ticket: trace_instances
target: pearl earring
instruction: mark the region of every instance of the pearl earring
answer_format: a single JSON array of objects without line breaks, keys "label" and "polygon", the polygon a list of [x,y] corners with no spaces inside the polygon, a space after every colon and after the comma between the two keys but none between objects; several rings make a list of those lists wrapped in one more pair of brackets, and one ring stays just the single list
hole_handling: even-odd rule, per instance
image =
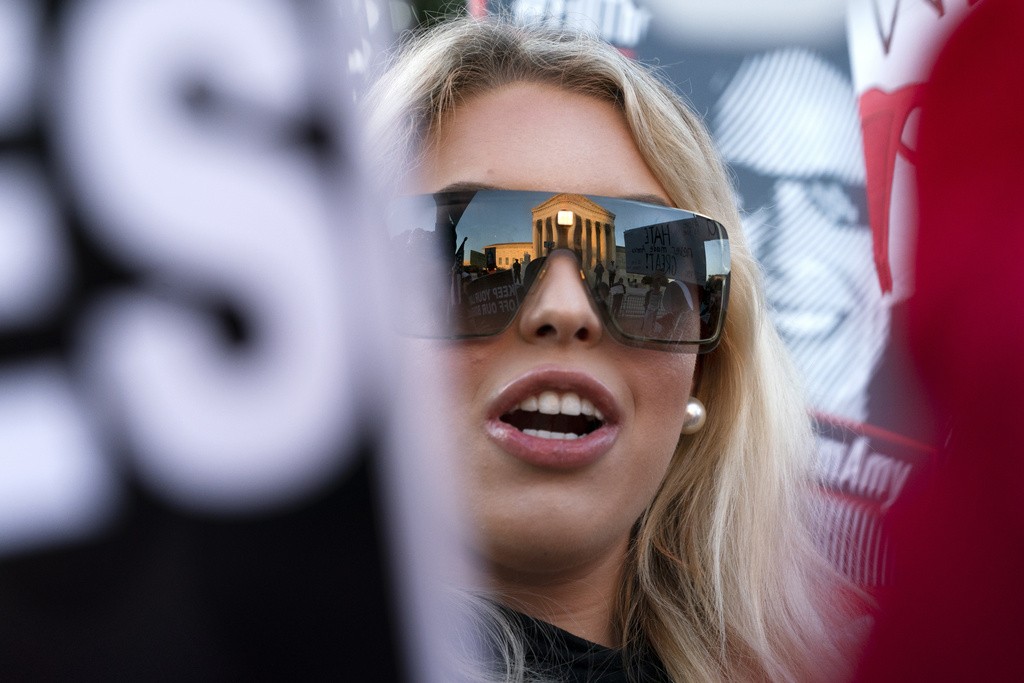
[{"label": "pearl earring", "polygon": [[695,397],[690,397],[687,402],[685,412],[685,416],[682,428],[682,434],[693,434],[700,430],[705,423],[707,414],[705,407],[701,401]]}]

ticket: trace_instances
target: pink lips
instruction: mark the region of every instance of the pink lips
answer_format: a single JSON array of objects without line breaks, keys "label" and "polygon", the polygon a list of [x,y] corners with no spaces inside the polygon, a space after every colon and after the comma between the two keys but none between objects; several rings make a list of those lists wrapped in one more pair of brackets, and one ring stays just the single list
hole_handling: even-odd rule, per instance
[{"label": "pink lips", "polygon": [[[486,426],[488,434],[501,448],[515,457],[535,466],[556,469],[572,469],[586,466],[598,460],[611,448],[619,433],[619,408],[610,390],[603,384],[589,375],[559,368],[537,368],[506,386],[489,410]],[[499,418],[522,401],[545,390],[576,393],[590,400],[604,414],[604,422],[600,428],[575,440],[557,440],[528,435]]]}]

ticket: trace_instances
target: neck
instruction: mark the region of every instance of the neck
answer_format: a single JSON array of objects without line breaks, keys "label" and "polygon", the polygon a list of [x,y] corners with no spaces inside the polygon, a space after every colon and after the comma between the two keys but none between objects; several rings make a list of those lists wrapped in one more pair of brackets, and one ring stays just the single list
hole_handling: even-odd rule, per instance
[{"label": "neck", "polygon": [[621,638],[618,627],[614,622],[615,605],[621,582],[625,559],[625,547],[622,552],[571,569],[548,572],[527,572],[492,566],[491,577],[492,586],[499,600],[508,606],[535,618],[540,619],[587,640],[609,647],[619,647]]}]

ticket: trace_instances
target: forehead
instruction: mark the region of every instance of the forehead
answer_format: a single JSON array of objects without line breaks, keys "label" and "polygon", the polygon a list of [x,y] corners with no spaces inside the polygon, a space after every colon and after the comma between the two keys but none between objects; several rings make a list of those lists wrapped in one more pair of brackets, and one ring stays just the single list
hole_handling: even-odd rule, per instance
[{"label": "forehead", "polygon": [[651,195],[670,203],[667,193],[655,177],[638,150],[621,111],[610,102],[546,84],[532,83],[514,83],[475,96],[460,104],[438,128],[425,153],[416,189],[421,192],[433,192],[454,184],[465,183],[524,190],[546,190],[618,196]]}]

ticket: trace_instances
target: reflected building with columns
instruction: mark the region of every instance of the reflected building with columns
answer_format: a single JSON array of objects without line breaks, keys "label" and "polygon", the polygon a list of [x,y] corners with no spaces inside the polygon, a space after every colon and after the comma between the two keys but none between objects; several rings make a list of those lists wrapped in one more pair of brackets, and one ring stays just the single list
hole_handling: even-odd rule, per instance
[{"label": "reflected building with columns", "polygon": [[569,248],[577,254],[586,272],[591,273],[598,262],[607,267],[609,262],[616,259],[614,215],[582,195],[561,193],[532,208],[533,248],[535,254],[545,255],[555,248]]},{"label": "reflected building with columns", "polygon": [[[511,242],[507,243],[496,243],[485,246],[483,257],[485,266],[489,257],[497,269],[511,269],[516,259],[525,267],[534,257],[536,253],[533,249],[533,244],[529,242]],[[487,257],[492,252],[493,256]]]}]

